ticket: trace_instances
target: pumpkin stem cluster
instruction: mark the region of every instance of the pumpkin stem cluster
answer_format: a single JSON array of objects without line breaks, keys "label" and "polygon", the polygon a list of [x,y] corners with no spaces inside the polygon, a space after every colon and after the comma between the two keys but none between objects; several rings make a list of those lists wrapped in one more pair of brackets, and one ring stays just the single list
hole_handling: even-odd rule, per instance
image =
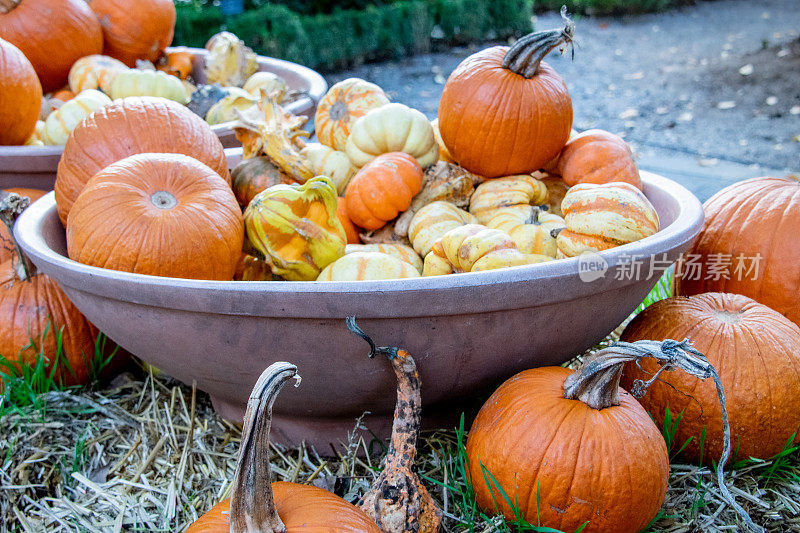
[{"label": "pumpkin stem cluster", "polygon": [[564,28],[531,33],[517,40],[507,52],[502,63],[502,67],[528,79],[532,78],[537,74],[541,62],[548,53],[555,48],[563,45],[571,46],[574,38],[575,24],[566,13],[566,5],[561,10],[561,14],[564,24]]},{"label": "pumpkin stem cluster", "polygon": [[719,488],[724,498],[736,511],[750,530],[760,531],[745,510],[737,503],[725,484],[723,467],[731,456],[731,433],[724,391],[718,373],[702,353],[695,349],[687,339],[681,342],[669,339],[660,342],[645,340],[631,343],[619,341],[607,348],[601,350],[579,370],[567,377],[564,384],[564,398],[582,401],[591,407],[599,410],[619,404],[619,381],[626,363],[636,362],[645,357],[654,357],[662,366],[648,381],[636,380],[631,391],[633,396],[641,398],[652,383],[657,380],[661,372],[679,369],[702,380],[710,378],[714,381],[722,410],[722,420],[724,432],[724,445],[722,454],[717,466],[717,479]]},{"label": "pumpkin stem cluster", "polygon": [[30,280],[35,273],[35,269],[23,252],[13,235],[13,227],[18,217],[30,203],[30,199],[17,194],[4,191],[0,191],[0,220],[6,227],[10,236],[16,252],[15,256],[19,261],[21,268],[19,275],[21,280]]}]

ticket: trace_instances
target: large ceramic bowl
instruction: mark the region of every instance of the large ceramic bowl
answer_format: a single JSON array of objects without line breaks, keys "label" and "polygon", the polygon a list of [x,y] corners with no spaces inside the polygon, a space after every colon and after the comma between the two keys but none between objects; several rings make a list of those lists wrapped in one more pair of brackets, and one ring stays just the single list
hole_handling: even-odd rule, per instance
[{"label": "large ceramic bowl", "polygon": [[[28,146],[0,146],[0,189],[15,187],[26,187],[52,190],[55,182],[57,166],[63,151],[63,146],[32,147]],[[298,99],[286,105],[286,109],[296,115],[303,115],[309,117],[306,129],[313,133],[313,119],[317,104],[327,90],[327,84],[319,73],[301,65],[278,59],[258,55],[258,70],[272,72],[284,78],[292,89],[306,93]],[[167,50],[185,50],[194,54],[193,63],[194,80],[198,83],[205,83],[204,67],[207,50],[194,48],[175,47]],[[212,126],[212,130],[217,134],[225,148],[239,146],[230,122]]]},{"label": "large ceramic bowl", "polygon": [[199,388],[210,393],[216,409],[228,419],[241,419],[248,395],[261,370],[280,359],[296,363],[303,380],[299,388],[288,387],[274,406],[276,439],[294,444],[303,439],[318,445],[344,438],[357,416],[370,410],[367,426],[385,436],[395,401],[395,379],[388,361],[367,359],[367,345],[346,330],[344,317],[355,314],[360,325],[381,345],[402,346],[415,356],[423,383],[424,416],[429,424],[449,423],[461,413],[465,402],[518,371],[535,366],[560,364],[597,343],[624,320],[646,296],[666,267],[688,248],[702,226],[702,205],[689,191],[669,179],[643,172],[644,191],[661,217],[663,229],[652,237],[598,254],[589,261],[576,258],[494,271],[405,280],[348,282],[216,282],[154,277],[101,269],[77,263],[66,258],[65,232],[59,221],[52,192],[34,204],[18,219],[14,234],[39,269],[56,279],[79,309],[104,332],[129,351],[188,384],[195,380]]}]

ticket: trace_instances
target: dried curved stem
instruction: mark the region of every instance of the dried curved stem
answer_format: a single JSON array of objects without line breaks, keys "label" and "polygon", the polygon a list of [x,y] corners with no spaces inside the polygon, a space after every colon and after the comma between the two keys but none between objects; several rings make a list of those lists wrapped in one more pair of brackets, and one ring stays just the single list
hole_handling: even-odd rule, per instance
[{"label": "dried curved stem", "polygon": [[724,482],[724,466],[730,457],[731,449],[731,434],[724,392],[721,381],[716,371],[704,355],[692,347],[688,339],[681,342],[668,339],[661,342],[644,340],[631,343],[619,341],[608,347],[597,352],[594,357],[574,373],[568,376],[564,384],[565,398],[580,400],[595,409],[601,410],[619,404],[619,381],[625,364],[647,357],[654,357],[662,366],[648,381],[636,380],[631,391],[632,395],[638,398],[643,396],[650,385],[657,380],[661,372],[678,368],[702,380],[710,378],[714,381],[722,410],[722,420],[724,431],[724,445],[722,455],[717,465],[717,479],[719,488],[726,502],[734,508],[751,531],[762,531],[753,522],[749,515],[734,499]]},{"label": "dried curved stem", "polygon": [[16,252],[15,255],[19,262],[20,268],[17,276],[22,280],[30,280],[36,272],[35,268],[24,253],[14,237],[13,232],[13,227],[18,217],[30,203],[30,199],[12,192],[0,191],[0,219],[7,229]]},{"label": "dried curved stem", "polygon": [[517,40],[507,52],[501,66],[528,79],[536,75],[541,62],[548,53],[555,48],[562,45],[571,45],[574,37],[575,24],[567,15],[565,5],[561,10],[561,15],[565,28],[531,33]]},{"label": "dried curved stem", "polygon": [[398,381],[397,398],[391,440],[388,453],[384,461],[383,470],[359,503],[359,507],[378,524],[381,529],[388,533],[417,533],[434,532],[438,529],[442,514],[415,472],[416,445],[421,424],[421,410],[420,379],[414,360],[407,351],[394,347],[378,347],[374,342],[357,324],[354,316],[346,319],[347,328],[370,344],[369,358],[377,354],[384,355],[390,360]]},{"label": "dried curved stem", "polygon": [[295,378],[298,385],[300,380],[296,366],[285,362],[276,362],[265,370],[259,378],[250,396],[244,420],[242,437],[232,489],[230,508],[230,533],[284,533],[286,529],[276,510],[272,491],[269,449],[269,436],[271,425],[272,407],[277,395],[288,380]]}]

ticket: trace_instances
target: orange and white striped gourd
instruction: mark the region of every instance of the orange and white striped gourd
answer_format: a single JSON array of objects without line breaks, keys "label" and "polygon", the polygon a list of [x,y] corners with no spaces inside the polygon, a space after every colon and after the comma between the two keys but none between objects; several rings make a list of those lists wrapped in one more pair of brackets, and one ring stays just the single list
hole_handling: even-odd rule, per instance
[{"label": "orange and white striped gourd", "polygon": [[382,89],[376,85],[358,78],[349,78],[333,85],[319,102],[315,116],[315,131],[320,143],[339,151],[344,151],[349,136],[355,121],[367,114],[371,110],[388,104],[389,100]]},{"label": "orange and white striped gourd", "polygon": [[547,201],[548,195],[547,188],[543,182],[528,174],[514,175],[488,180],[480,184],[471,197],[469,210],[478,220],[482,224],[487,224],[499,209],[518,205],[539,205]]},{"label": "orange and white striped gourd", "polygon": [[397,243],[377,243],[373,244],[348,244],[345,249],[345,255],[360,252],[377,252],[386,254],[394,257],[411,265],[421,273],[423,269],[423,262],[421,257],[410,247],[406,245]]},{"label": "orange and white striped gourd", "polygon": [[384,280],[421,277],[419,271],[410,264],[395,257],[384,253],[376,252],[353,252],[342,257],[324,268],[318,277],[316,281],[348,281],[371,280]]},{"label": "orange and white striped gourd", "polygon": [[42,141],[47,145],[64,145],[70,134],[81,121],[97,110],[111,104],[111,99],[100,91],[90,89],[82,92],[72,99],[66,102],[47,116],[42,135]]},{"label": "orange and white striped gourd", "polygon": [[621,182],[613,182],[604,184],[579,184],[569,189],[562,203],[566,229],[558,233],[557,242],[560,257],[573,257],[587,251],[602,251],[621,245],[640,240],[655,233],[660,230],[660,221],[655,208],[638,188],[630,184]]},{"label": "orange and white striped gourd", "polygon": [[450,230],[466,224],[477,224],[478,220],[471,214],[446,201],[434,201],[421,208],[413,217],[408,227],[408,237],[414,249],[420,256],[425,257],[437,241]]},{"label": "orange and white striped gourd", "polygon": [[541,254],[555,258],[557,254],[556,239],[552,236],[551,231],[565,228],[565,219],[550,213],[538,206],[517,205],[497,210],[491,220],[487,223],[487,227],[500,230],[508,234],[514,241],[521,252],[529,254]]},{"label": "orange and white striped gourd", "polygon": [[347,186],[352,178],[356,173],[358,169],[352,165],[346,153],[331,148],[321,143],[308,143],[301,149],[300,153],[301,157],[305,158],[314,175],[323,175],[330,178],[336,184],[338,195],[343,195]]},{"label": "orange and white striped gourd", "polygon": [[99,54],[95,54],[80,58],[73,64],[69,72],[68,79],[70,90],[77,94],[85,90],[92,89],[101,90],[107,94],[111,93],[111,86],[118,72],[129,70],[128,67],[120,61],[111,57]]}]

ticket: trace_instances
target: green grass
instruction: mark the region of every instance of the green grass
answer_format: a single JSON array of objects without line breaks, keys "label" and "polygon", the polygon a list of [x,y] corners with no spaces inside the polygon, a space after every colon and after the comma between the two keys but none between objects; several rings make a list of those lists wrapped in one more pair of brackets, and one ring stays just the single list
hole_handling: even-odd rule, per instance
[{"label": "green grass", "polygon": [[794,483],[800,483],[800,473],[796,467],[792,465],[792,456],[800,450],[800,445],[794,445],[796,433],[793,433],[789,438],[785,444],[783,450],[767,460],[760,460],[753,457],[735,462],[731,467],[733,469],[741,469],[751,467],[751,471],[755,471],[766,486],[779,482]]},{"label": "green grass", "polygon": [[661,300],[669,298],[673,296],[673,284],[674,270],[672,266],[666,270],[653,288],[634,312],[635,315],[639,313],[649,306]]}]

